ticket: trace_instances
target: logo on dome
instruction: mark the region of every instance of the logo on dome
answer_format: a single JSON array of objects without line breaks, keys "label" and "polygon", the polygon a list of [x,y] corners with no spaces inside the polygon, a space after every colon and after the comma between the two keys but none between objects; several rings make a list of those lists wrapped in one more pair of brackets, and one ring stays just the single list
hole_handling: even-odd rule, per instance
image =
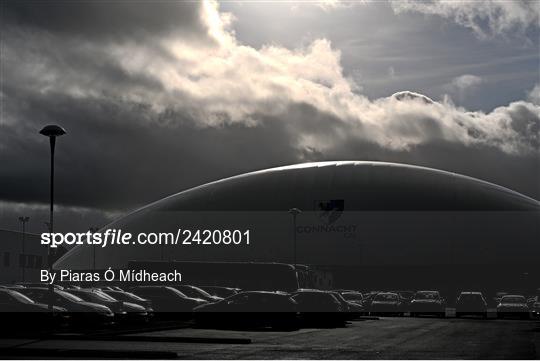
[{"label": "logo on dome", "polygon": [[338,200],[319,200],[315,201],[315,209],[320,211],[319,219],[325,223],[329,225],[337,221],[341,216],[343,212],[344,208],[344,199]]}]

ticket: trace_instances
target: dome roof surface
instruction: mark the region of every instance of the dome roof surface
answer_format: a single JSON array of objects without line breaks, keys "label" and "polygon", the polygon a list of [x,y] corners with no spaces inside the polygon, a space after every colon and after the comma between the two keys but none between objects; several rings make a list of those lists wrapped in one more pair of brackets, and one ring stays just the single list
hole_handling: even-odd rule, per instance
[{"label": "dome roof surface", "polygon": [[312,209],[313,198],[322,199],[347,198],[346,211],[382,210],[395,211],[469,210],[474,211],[531,211],[540,210],[540,205],[538,201],[514,191],[491,183],[454,173],[423,167],[395,163],[355,161],[306,163],[275,168],[243,174],[213,182],[181,192],[149,205],[153,209],[180,211],[200,210],[223,211],[273,211],[305,206]]}]

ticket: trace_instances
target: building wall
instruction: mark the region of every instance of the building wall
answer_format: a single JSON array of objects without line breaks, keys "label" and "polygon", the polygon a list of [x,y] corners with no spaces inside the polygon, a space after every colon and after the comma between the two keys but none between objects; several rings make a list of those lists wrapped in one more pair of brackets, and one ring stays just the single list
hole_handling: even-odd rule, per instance
[{"label": "building wall", "polygon": [[40,269],[45,268],[47,263],[47,247],[40,245],[40,236],[37,234],[26,233],[24,237],[25,238],[24,245],[25,252],[23,254],[23,236],[22,232],[6,230],[0,230],[0,283],[5,284],[19,282],[38,282]]}]

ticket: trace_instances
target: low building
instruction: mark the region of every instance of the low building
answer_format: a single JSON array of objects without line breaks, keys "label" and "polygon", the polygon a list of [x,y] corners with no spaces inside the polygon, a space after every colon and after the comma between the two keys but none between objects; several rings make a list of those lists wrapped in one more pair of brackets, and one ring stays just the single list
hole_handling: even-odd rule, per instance
[{"label": "low building", "polygon": [[31,233],[25,233],[23,238],[23,232],[7,230],[0,230],[0,283],[31,282],[39,281],[40,269],[46,267],[47,263],[47,247],[40,245],[40,235]]}]

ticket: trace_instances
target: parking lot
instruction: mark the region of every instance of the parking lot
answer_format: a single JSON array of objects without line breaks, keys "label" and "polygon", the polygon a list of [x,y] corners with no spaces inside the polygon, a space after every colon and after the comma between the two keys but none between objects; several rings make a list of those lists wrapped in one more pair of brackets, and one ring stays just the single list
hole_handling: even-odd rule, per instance
[{"label": "parking lot", "polygon": [[74,334],[58,335],[57,339],[2,339],[2,358],[17,357],[56,357],[75,358],[85,356],[84,358],[127,358],[234,359],[429,359],[538,359],[540,355],[540,322],[531,320],[510,320],[463,318],[442,318],[421,317],[417,318],[387,317],[376,318],[366,317],[348,323],[346,327],[319,329],[309,328],[292,331],[279,332],[262,330],[252,331],[224,330],[193,328],[188,324],[167,330],[111,335],[108,339],[88,336],[78,339]]}]

